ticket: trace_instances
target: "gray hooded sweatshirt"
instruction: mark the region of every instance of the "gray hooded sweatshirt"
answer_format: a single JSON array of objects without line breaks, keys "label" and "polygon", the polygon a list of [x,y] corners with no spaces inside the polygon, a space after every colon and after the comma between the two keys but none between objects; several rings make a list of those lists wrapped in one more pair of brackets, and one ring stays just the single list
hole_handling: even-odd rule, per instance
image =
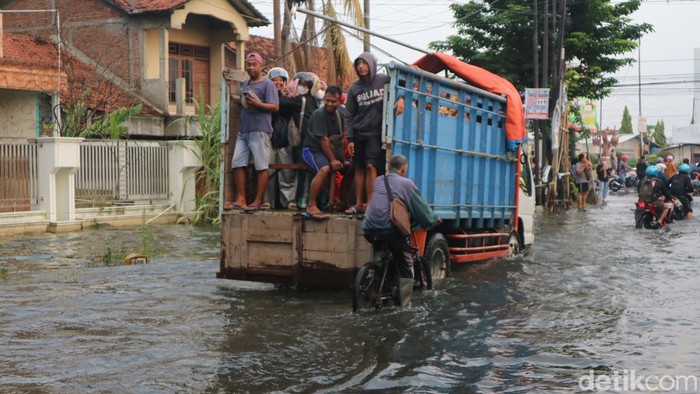
[{"label": "gray hooded sweatshirt", "polygon": [[368,84],[361,78],[350,86],[347,97],[345,113],[345,128],[347,135],[349,141],[353,141],[356,136],[369,137],[380,137],[382,128],[382,118],[384,91],[385,84],[388,84],[390,79],[387,74],[377,74],[377,60],[370,52],[364,52],[357,57],[354,62],[356,74],[358,60],[363,59],[369,64],[370,80]]}]

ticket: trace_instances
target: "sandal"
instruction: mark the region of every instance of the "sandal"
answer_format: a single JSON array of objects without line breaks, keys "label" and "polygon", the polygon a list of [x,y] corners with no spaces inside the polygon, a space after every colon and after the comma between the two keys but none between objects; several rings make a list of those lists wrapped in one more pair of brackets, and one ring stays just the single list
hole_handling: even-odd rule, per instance
[{"label": "sandal", "polygon": [[353,206],[351,206],[351,207],[346,210],[345,209],[345,214],[352,215],[360,214],[364,214],[365,212],[361,207]]},{"label": "sandal", "polygon": [[258,210],[259,209],[261,209],[261,206],[257,204],[251,204],[247,206],[249,207],[243,209],[244,211],[248,213],[252,213]]},{"label": "sandal", "polygon": [[242,205],[234,203],[230,203],[225,205],[224,205],[223,209],[226,211],[230,210],[239,209],[245,209]]},{"label": "sandal", "polygon": [[315,221],[323,221],[328,220],[330,216],[322,212],[312,213],[305,212],[304,214],[304,218],[307,219]]}]

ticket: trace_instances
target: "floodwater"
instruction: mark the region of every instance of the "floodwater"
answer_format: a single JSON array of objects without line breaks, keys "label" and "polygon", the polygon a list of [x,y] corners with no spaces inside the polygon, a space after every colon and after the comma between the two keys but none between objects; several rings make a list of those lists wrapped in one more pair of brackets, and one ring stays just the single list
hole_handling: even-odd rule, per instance
[{"label": "floodwater", "polygon": [[[433,291],[415,295],[410,310],[389,309],[360,316],[351,314],[351,292],[321,292],[281,290],[265,284],[218,279],[218,231],[215,227],[159,226],[147,230],[104,228],[60,235],[45,234],[0,240],[0,392],[43,393],[235,393],[288,392],[292,393],[419,392],[573,392],[617,378],[621,389],[628,375],[653,377],[697,376],[700,363],[700,299],[697,220],[673,223],[670,231],[633,229],[633,195],[611,196],[605,207],[538,217],[537,242],[528,256],[461,267]],[[150,264],[125,266],[114,259],[128,252],[141,250],[145,245],[151,257]],[[697,391],[692,386],[679,388],[684,392]],[[666,378],[664,388],[674,382]]]}]

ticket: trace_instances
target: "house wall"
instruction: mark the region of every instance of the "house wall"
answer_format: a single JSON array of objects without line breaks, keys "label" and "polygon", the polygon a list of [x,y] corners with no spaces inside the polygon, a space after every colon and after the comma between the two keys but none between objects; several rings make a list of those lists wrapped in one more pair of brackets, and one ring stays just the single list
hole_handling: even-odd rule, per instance
[{"label": "house wall", "polygon": [[18,138],[37,138],[37,119],[38,93],[26,91],[6,90],[0,90],[0,138],[5,138],[9,137]]},{"label": "house wall", "polygon": [[[130,15],[103,0],[10,0],[2,3],[5,9],[58,9],[60,13],[61,29],[61,38],[65,42],[64,51],[71,54],[84,63],[105,67],[108,71],[105,75],[123,89],[130,89],[150,102],[158,109],[175,116],[175,106],[170,104],[168,98],[168,41],[206,46],[210,48],[210,80],[209,99],[210,103],[218,102],[220,98],[222,72],[224,68],[224,42],[235,41],[241,44],[249,38],[247,21],[231,6],[229,0],[191,0],[169,13],[149,13]],[[32,34],[49,39],[57,33],[54,13],[6,14],[5,28],[11,32]],[[188,105],[186,114],[191,115],[195,113],[193,105]],[[146,121],[146,128],[152,131],[155,124]],[[66,69],[66,73],[71,79],[71,70]]]},{"label": "house wall", "polygon": [[678,146],[671,147],[658,151],[660,156],[664,157],[670,154],[677,160],[674,161],[681,162],[685,158],[689,159],[691,163],[695,163],[700,162],[700,145],[696,144],[686,144]]}]

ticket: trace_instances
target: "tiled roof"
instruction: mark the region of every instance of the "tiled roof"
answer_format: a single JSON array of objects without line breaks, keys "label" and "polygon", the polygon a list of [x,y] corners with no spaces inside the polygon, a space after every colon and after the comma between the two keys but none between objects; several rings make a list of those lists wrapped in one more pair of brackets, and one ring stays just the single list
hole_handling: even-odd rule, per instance
[{"label": "tiled roof", "polygon": [[0,60],[0,63],[22,65],[57,68],[58,60],[58,55],[56,46],[40,38],[18,34],[5,34],[3,38],[3,56]]},{"label": "tiled roof", "polygon": [[[133,14],[156,12],[165,12],[174,10],[181,7],[191,0],[105,0],[119,7],[128,13]],[[261,13],[247,0],[229,0],[229,3],[242,15],[246,17],[248,25],[253,27],[270,25],[270,23],[265,16]]]},{"label": "tiled roof", "polygon": [[[270,38],[251,35],[250,40],[246,45],[246,53],[256,52],[261,55],[265,64],[265,70],[274,67],[283,67],[292,75],[299,71],[289,67],[290,60],[284,59],[276,59],[274,40]],[[328,81],[328,73],[326,57],[327,55],[325,48],[317,47],[312,49],[314,61],[309,70],[302,70],[313,72],[318,75],[321,80]],[[348,87],[350,83],[354,81],[354,75],[345,78],[347,80],[339,85],[344,88]],[[236,48],[235,42],[227,43],[235,52]]]},{"label": "tiled roof", "polygon": [[[3,56],[0,60],[0,69],[3,75],[12,79],[7,81],[0,75],[0,88],[4,88],[35,91],[53,92],[57,85],[58,56],[57,47],[53,44],[39,38],[20,34],[5,34],[3,38]],[[75,99],[81,94],[86,91],[90,93],[86,99],[89,107],[107,111],[111,111],[120,107],[128,107],[140,102],[139,98],[102,77],[92,67],[69,57],[63,52],[61,93],[62,101]],[[150,113],[153,109],[145,107],[143,112]],[[72,81],[66,84],[65,77]]]}]

